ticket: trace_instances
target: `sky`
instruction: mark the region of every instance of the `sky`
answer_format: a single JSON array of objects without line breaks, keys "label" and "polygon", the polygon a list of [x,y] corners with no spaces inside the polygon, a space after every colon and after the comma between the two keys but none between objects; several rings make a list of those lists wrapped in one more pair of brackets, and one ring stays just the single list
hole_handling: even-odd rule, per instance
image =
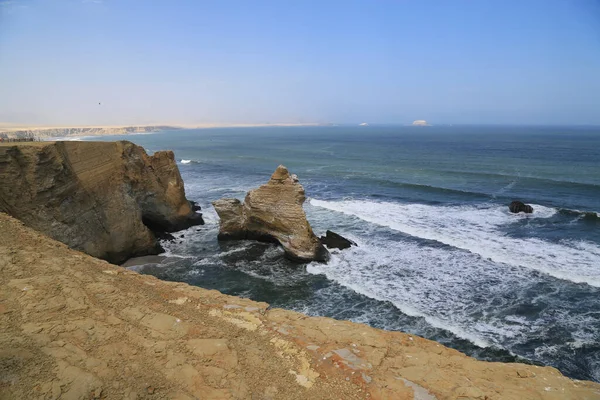
[{"label": "sky", "polygon": [[333,0],[213,1],[189,0],[0,0],[0,123],[50,126],[143,124],[270,123],[361,123],[404,124],[420,118],[434,124],[600,124],[600,0],[437,0]]}]

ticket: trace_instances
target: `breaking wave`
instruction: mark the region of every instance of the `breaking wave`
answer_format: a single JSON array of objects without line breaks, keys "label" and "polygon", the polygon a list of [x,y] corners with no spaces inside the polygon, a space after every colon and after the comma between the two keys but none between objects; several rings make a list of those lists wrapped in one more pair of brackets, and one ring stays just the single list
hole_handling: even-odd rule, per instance
[{"label": "breaking wave", "polygon": [[552,242],[534,237],[518,238],[509,236],[511,224],[526,220],[550,218],[556,214],[558,209],[532,204],[535,211],[533,215],[521,214],[512,214],[503,206],[484,204],[480,206],[437,206],[418,204],[405,204],[357,200],[329,201],[311,199],[310,204],[356,217],[362,220],[398,231],[416,237],[440,242],[478,255],[486,259],[512,266],[521,267],[539,271],[560,279],[600,287],[600,246],[592,243],[565,239],[558,242]]}]

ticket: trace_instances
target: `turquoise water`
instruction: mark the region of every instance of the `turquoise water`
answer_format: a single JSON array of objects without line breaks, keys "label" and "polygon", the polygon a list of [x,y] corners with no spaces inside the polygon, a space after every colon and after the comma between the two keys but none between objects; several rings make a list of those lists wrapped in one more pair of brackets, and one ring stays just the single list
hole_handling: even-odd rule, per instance
[{"label": "turquoise water", "polygon": [[[170,265],[146,266],[141,272],[251,298],[309,314],[352,320],[385,329],[406,331],[433,339],[484,360],[518,361],[553,365],[569,376],[600,381],[600,216],[600,130],[592,128],[536,127],[336,127],[239,128],[174,131],[121,137],[144,146],[150,152],[163,149],[174,149],[189,197],[202,205],[207,225],[182,232],[184,237],[165,245],[169,254],[186,257]],[[217,243],[218,220],[209,202],[222,197],[243,197],[248,190],[265,182],[279,163],[298,175],[309,197],[304,207],[317,235],[329,228],[357,242],[359,246],[345,251],[334,251],[328,264],[293,265],[281,258],[281,250],[271,245],[248,242]],[[508,214],[507,204],[517,198],[534,206],[533,215]]]}]

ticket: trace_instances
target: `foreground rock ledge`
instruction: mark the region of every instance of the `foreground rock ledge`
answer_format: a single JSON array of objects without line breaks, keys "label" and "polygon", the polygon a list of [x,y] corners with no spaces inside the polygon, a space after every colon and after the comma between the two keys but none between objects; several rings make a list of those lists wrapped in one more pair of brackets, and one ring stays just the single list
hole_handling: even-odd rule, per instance
[{"label": "foreground rock ledge", "polygon": [[345,321],[310,317],[295,312],[268,308],[267,304],[229,296],[180,283],[167,282],[135,273],[75,251],[24,226],[12,218],[0,212],[0,399],[11,399],[292,399],[495,399],[600,399],[600,384],[569,380],[553,368],[477,361],[434,342],[399,332],[388,332]]},{"label": "foreground rock ledge", "polygon": [[74,248],[118,264],[131,257],[156,253],[160,251],[154,232],[172,232],[203,223],[201,214],[193,212],[190,202],[185,199],[184,184],[171,151],[160,151],[151,156],[147,155],[143,148],[127,141],[113,142],[90,142],[69,141],[65,142],[43,142],[0,145],[0,210],[20,219],[28,225]]},{"label": "foreground rock ledge", "polygon": [[231,240],[248,239],[275,242],[281,244],[287,257],[300,262],[319,261],[328,261],[329,253],[314,234],[302,207],[305,200],[305,193],[296,176],[289,173],[286,167],[280,165],[273,174],[268,183],[248,193],[243,203],[236,199],[222,199],[212,203],[220,219],[219,240]]}]

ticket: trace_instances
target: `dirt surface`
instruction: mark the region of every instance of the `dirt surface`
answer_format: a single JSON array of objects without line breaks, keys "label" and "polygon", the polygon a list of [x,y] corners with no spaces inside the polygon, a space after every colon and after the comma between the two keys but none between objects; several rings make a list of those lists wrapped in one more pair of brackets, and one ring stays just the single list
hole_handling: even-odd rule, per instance
[{"label": "dirt surface", "polygon": [[267,305],[177,283],[165,282],[124,269],[75,251],[32,230],[0,212],[0,399],[395,399],[600,399],[600,384],[569,380],[554,369],[514,364],[480,362],[428,340],[402,333],[381,331],[359,324],[325,318],[310,318],[298,313],[271,308]]}]

